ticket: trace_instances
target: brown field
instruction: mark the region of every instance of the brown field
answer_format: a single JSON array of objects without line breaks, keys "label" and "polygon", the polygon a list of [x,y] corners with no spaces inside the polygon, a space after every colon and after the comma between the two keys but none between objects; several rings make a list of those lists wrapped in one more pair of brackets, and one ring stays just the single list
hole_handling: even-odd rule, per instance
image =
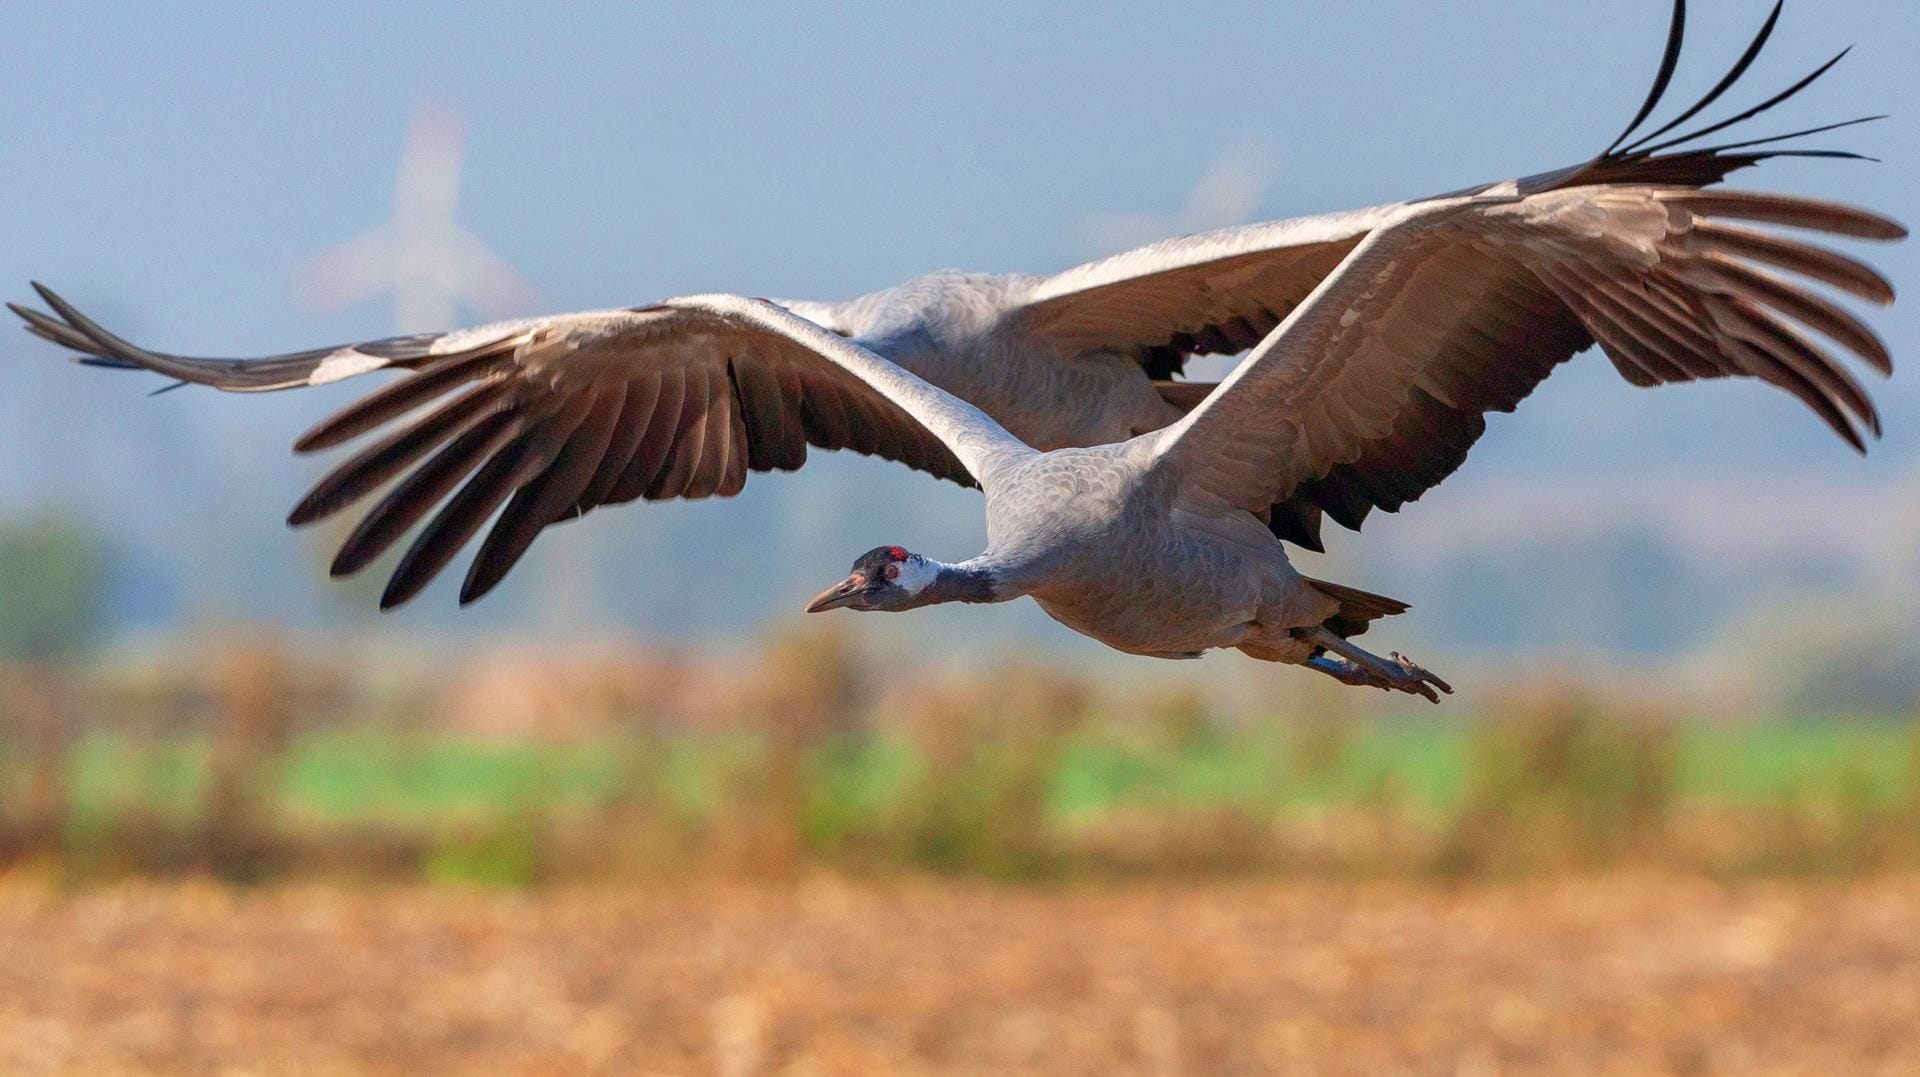
[{"label": "brown field", "polygon": [[1850,720],[1715,724],[1553,683],[1433,725],[1376,720],[1335,698],[1232,702],[1176,688],[1152,694],[1031,665],[901,689],[865,672],[889,668],[831,640],[793,635],[744,672],[656,656],[487,664],[484,677],[436,667],[357,678],[341,654],[271,647],[183,653],[174,664],[0,668],[0,1073],[511,1074],[1920,1073],[1920,721],[1906,713]]},{"label": "brown field", "polygon": [[787,884],[495,891],[284,886],[247,890],[194,882],[61,891],[30,880],[0,884],[0,1071],[8,1073],[1262,1073],[1917,1073],[1920,1062],[1920,878],[1730,883],[1662,876],[1604,875],[1444,888],[1408,883],[1305,882],[1047,889],[950,882],[850,883],[828,876]]}]

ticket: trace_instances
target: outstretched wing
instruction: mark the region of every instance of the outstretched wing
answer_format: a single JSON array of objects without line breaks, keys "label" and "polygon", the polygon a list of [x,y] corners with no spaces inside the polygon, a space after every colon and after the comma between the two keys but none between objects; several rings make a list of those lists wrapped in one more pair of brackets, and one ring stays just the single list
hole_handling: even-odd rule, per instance
[{"label": "outstretched wing", "polygon": [[1880,418],[1858,381],[1803,326],[1887,374],[1892,362],[1882,342],[1854,315],[1781,271],[1884,305],[1894,292],[1877,272],[1845,255],[1736,222],[1759,222],[1869,239],[1904,237],[1902,226],[1865,210],[1793,197],[1663,187],[1587,186],[1530,195],[1476,195],[1415,205],[1372,233],[1193,412],[1157,435],[1158,466],[1177,478],[1183,503],[1202,510],[1229,507],[1259,512],[1307,493],[1350,527],[1373,505],[1393,507],[1458,467],[1489,409],[1510,409],[1563,359],[1573,339],[1595,338],[1623,376],[1640,385],[1732,376],[1756,377],[1793,393],[1855,447],[1864,450],[1860,429],[1878,435]]},{"label": "outstretched wing", "polygon": [[[1009,328],[1069,351],[1107,350],[1133,354],[1154,378],[1171,377],[1191,355],[1236,354],[1253,346],[1317,285],[1362,238],[1407,205],[1392,203],[1358,210],[1241,226],[1166,240],[1036,279],[1028,296],[1005,314]],[[1709,107],[1738,82],[1771,38],[1783,8],[1780,0],[1739,59],[1713,89],[1669,122],[1630,144],[1627,140],[1654,111],[1669,85],[1684,43],[1685,2],[1676,0],[1665,50],[1651,90],[1632,123],[1600,157],[1573,167],[1484,185],[1438,198],[1505,189],[1519,193],[1606,183],[1707,186],[1732,172],[1778,156],[1855,157],[1850,153],[1792,148],[1757,150],[1751,148],[1883,117],[1868,117],[1772,137],[1686,150],[1677,147],[1751,119],[1802,91],[1846,55],[1840,53],[1785,90],[1735,116],[1663,141],[1655,141]]]},{"label": "outstretched wing", "polygon": [[324,384],[384,368],[415,369],[452,354],[505,338],[537,324],[536,319],[497,323],[444,333],[425,333],[261,357],[232,359],[183,356],[143,349],[114,335],[64,302],[58,295],[36,282],[33,286],[58,317],[15,303],[6,304],[33,334],[78,353],[79,363],[107,368],[152,371],[176,379],[176,384],[200,384],[231,392],[262,392]]},{"label": "outstretched wing", "polygon": [[1181,371],[1190,356],[1241,353],[1259,342],[1368,232],[1390,218],[1399,206],[1387,206],[1230,228],[1170,239],[1079,266],[1036,282],[1025,303],[1007,314],[1008,329],[1066,355],[1109,352],[1133,356],[1153,379],[1166,379]]},{"label": "outstretched wing", "polygon": [[1019,447],[993,421],[869,351],[768,302],[724,295],[688,297],[645,308],[572,314],[461,331],[249,360],[192,359],[142,350],[108,333],[49,290],[39,289],[57,317],[15,305],[31,330],[103,364],[154,370],[180,379],[245,391],[311,384],[394,365],[414,371],[325,420],[295,442],[300,453],[329,449],[380,430],[387,432],[326,475],[294,508],[288,520],[298,526],[324,519],[393,484],[362,518],[332,563],[335,576],[359,571],[427,519],[395,570],[381,602],[384,609],[409,600],[499,511],[466,576],[460,599],[468,603],[495,587],[543,528],[607,503],[732,495],[742,489],[748,472],[799,468],[810,445],[883,456],[969,486],[993,453]]},{"label": "outstretched wing", "polygon": [[[1168,240],[1035,280],[1025,302],[1006,312],[1003,330],[1064,355],[1104,352],[1133,356],[1153,379],[1172,378],[1191,356],[1245,352],[1266,337],[1370,234],[1419,203],[1395,203],[1354,211],[1245,226]],[[1524,273],[1496,276],[1486,298],[1489,309],[1474,316],[1472,332],[1488,339],[1470,344],[1488,353],[1487,384],[1463,398],[1460,410],[1429,402],[1403,417],[1406,434],[1270,510],[1270,525],[1279,536],[1317,551],[1322,512],[1355,529],[1372,507],[1394,510],[1452,472],[1483,428],[1482,410],[1511,408],[1552,366],[1594,343],[1593,336],[1544,280]],[[1739,113],[1679,136],[1671,134],[1720,99],[1738,82],[1771,38],[1782,12],[1779,3],[1729,71],[1695,103],[1642,137],[1633,134],[1652,116],[1671,81],[1684,41],[1685,3],[1676,0],[1667,44],[1651,89],[1633,121],[1604,153],[1581,165],[1438,197],[1500,192],[1519,195],[1601,185],[1703,187],[1774,156],[1853,157],[1834,151],[1765,147],[1865,120],[1687,150],[1687,143],[1747,121],[1802,91],[1839,61],[1837,55],[1783,91]],[[1163,391],[1170,401],[1183,404],[1201,398],[1199,388]]]}]

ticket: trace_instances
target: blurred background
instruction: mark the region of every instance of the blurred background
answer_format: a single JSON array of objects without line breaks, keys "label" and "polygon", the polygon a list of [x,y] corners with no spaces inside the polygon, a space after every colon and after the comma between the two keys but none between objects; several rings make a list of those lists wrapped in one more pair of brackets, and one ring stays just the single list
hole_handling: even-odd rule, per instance
[{"label": "blurred background", "polygon": [[[869,459],[828,453],[726,501],[629,506],[547,534],[494,596],[461,611],[448,584],[383,617],[372,580],[328,581],[329,535],[280,522],[326,461],[291,457],[289,441],[364,385],[241,398],[81,367],[22,333],[0,355],[0,962],[0,1069],[483,1069],[735,1072],[1449,1070],[1859,1071],[1919,1064],[1907,1031],[1920,1010],[1920,392],[1908,371],[1873,387],[1889,433],[1862,461],[1789,397],[1751,382],[1634,390],[1597,354],[1577,359],[1488,432],[1459,476],[1302,567],[1415,605],[1375,632],[1460,688],[1440,709],[1229,656],[1167,664],[1113,654],[1022,605],[799,621],[800,604],[877,542],[960,558],[983,542],[978,495]],[[0,258],[8,298],[41,279],[132,340],[181,353],[250,355],[549,310],[628,305],[699,291],[843,299],[937,267],[1044,272],[1180,232],[1400,199],[1581,161],[1613,137],[1646,91],[1669,15],[1665,0],[1609,6],[1397,3],[911,8],[642,7],[8,5],[13,50],[0,71],[0,169],[11,197]],[[1759,134],[1888,110],[1893,118],[1824,138],[1887,162],[1776,161],[1740,183],[1861,203],[1912,222],[1920,11],[1892,0],[1794,5],[1736,98],[1756,102],[1854,41],[1854,54]],[[1673,98],[1690,102],[1727,68],[1767,12],[1759,0],[1698,3]],[[1920,338],[1920,306],[1872,317],[1902,361]],[[1920,246],[1857,251],[1910,287]]]}]

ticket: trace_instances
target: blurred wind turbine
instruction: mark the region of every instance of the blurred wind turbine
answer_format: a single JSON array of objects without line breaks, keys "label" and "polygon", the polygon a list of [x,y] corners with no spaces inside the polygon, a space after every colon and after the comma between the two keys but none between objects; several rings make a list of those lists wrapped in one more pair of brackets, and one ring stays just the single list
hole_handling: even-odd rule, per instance
[{"label": "blurred wind turbine", "polygon": [[508,264],[455,222],[464,137],[458,117],[446,110],[422,109],[413,116],[399,170],[392,218],[312,260],[300,272],[305,289],[322,309],[339,309],[389,292],[393,298],[394,331],[401,334],[454,327],[462,305],[483,319],[502,318],[531,309],[537,297],[532,287]]},{"label": "blurred wind turbine", "polygon": [[1267,146],[1250,140],[1229,145],[1196,181],[1182,210],[1171,216],[1098,213],[1083,218],[1083,234],[1103,253],[1120,251],[1170,237],[1248,223],[1255,219],[1259,201],[1275,174],[1273,155]]}]

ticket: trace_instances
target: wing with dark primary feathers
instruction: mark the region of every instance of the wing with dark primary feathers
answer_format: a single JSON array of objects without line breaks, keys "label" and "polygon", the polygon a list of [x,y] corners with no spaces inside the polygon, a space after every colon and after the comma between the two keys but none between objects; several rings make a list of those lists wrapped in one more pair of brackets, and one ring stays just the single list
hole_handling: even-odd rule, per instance
[{"label": "wing with dark primary feathers", "polygon": [[386,609],[411,599],[498,512],[467,573],[460,601],[471,602],[495,587],[542,529],[608,503],[735,495],[751,471],[798,469],[812,446],[883,456],[967,486],[979,441],[963,421],[956,426],[918,380],[854,344],[768,303],[731,296],[690,297],[646,308],[573,314],[256,359],[225,360],[181,357],[143,350],[109,333],[48,289],[36,285],[54,315],[13,305],[30,330],[100,365],[144,369],[228,390],[258,391],[321,383],[391,366],[411,371],[323,421],[295,442],[299,453],[329,449],[384,429],[385,433],[323,477],[289,514],[290,525],[312,524],[386,489],[341,547],[331,569],[336,576],[358,572],[425,521],[395,570],[380,604]]},{"label": "wing with dark primary feathers", "polygon": [[[1416,203],[1400,203],[1341,213],[1254,225],[1168,240],[1040,279],[1026,303],[1005,316],[1008,331],[1033,336],[1065,354],[1111,352],[1133,355],[1152,378],[1170,378],[1194,355],[1239,353],[1256,345],[1286,319],[1366,237]],[[1477,304],[1463,311],[1447,334],[1427,341],[1437,363],[1472,355],[1473,378],[1440,395],[1405,385],[1392,431],[1359,447],[1352,459],[1334,460],[1267,511],[1275,535],[1318,551],[1324,515],[1354,530],[1374,508],[1395,511],[1456,471],[1485,427],[1485,411],[1510,411],[1557,365],[1596,343],[1593,303],[1567,277],[1580,269],[1556,268],[1559,278],[1464,246],[1442,256],[1457,268],[1485,259]],[[1783,134],[1686,149],[1706,136],[1749,120],[1801,92],[1832,68],[1844,51],[1761,103],[1682,135],[1672,134],[1732,90],[1773,35],[1782,11],[1778,2],[1735,64],[1699,100],[1647,134],[1634,137],[1663,101],[1681,55],[1686,17],[1684,0],[1676,0],[1667,41],[1652,87],[1633,120],[1602,155],[1576,166],[1435,197],[1496,193],[1531,194],[1595,186],[1700,188],[1718,183],[1731,173],[1775,157],[1857,158],[1844,151],[1779,147],[1777,143],[1881,118],[1865,117]],[[1879,276],[1840,255],[1709,219],[1684,241],[1691,246],[1795,271],[1876,302],[1892,299]],[[1688,203],[1693,215],[1806,226],[1809,202],[1782,199],[1771,216],[1750,196],[1717,206],[1704,195]],[[1783,384],[1787,375],[1749,370],[1740,364],[1643,370],[1613,354],[1624,375],[1638,383],[1748,374]],[[1176,383],[1164,393],[1176,405],[1191,406],[1198,396]],[[1863,424],[1877,434],[1877,419],[1866,415]],[[1859,442],[1849,425],[1841,436]],[[1814,405],[1831,424],[1830,410]]]},{"label": "wing with dark primary feathers", "polygon": [[[1351,527],[1373,506],[1393,507],[1456,466],[1472,438],[1454,438],[1443,417],[1465,415],[1477,435],[1482,411],[1514,406],[1564,358],[1564,352],[1511,348],[1511,326],[1522,320],[1570,324],[1597,341],[1622,375],[1639,386],[1737,375],[1757,378],[1793,394],[1858,450],[1881,425],[1872,401],[1850,371],[1803,326],[1884,375],[1893,367],[1887,348],[1858,318],[1807,287],[1817,282],[1873,302],[1891,302],[1892,287],[1865,265],[1829,250],[1748,227],[1750,221],[1887,241],[1906,234],[1901,225],[1864,210],[1809,199],[1659,186],[1576,186],[1526,195],[1494,192],[1415,204],[1364,239],[1338,268],[1195,409],[1156,436],[1157,465],[1190,510],[1263,512],[1305,497]],[[1514,284],[1537,281],[1552,306],[1531,315],[1514,300]]]},{"label": "wing with dark primary feathers", "polygon": [[508,322],[454,332],[418,334],[256,358],[220,359],[182,356],[143,349],[115,336],[71,307],[38,282],[34,287],[58,317],[15,303],[6,304],[32,334],[79,353],[77,362],[112,369],[149,370],[177,379],[171,387],[196,383],[234,392],[261,392],[321,384],[387,367],[408,369],[478,342],[503,337],[532,323]]}]

